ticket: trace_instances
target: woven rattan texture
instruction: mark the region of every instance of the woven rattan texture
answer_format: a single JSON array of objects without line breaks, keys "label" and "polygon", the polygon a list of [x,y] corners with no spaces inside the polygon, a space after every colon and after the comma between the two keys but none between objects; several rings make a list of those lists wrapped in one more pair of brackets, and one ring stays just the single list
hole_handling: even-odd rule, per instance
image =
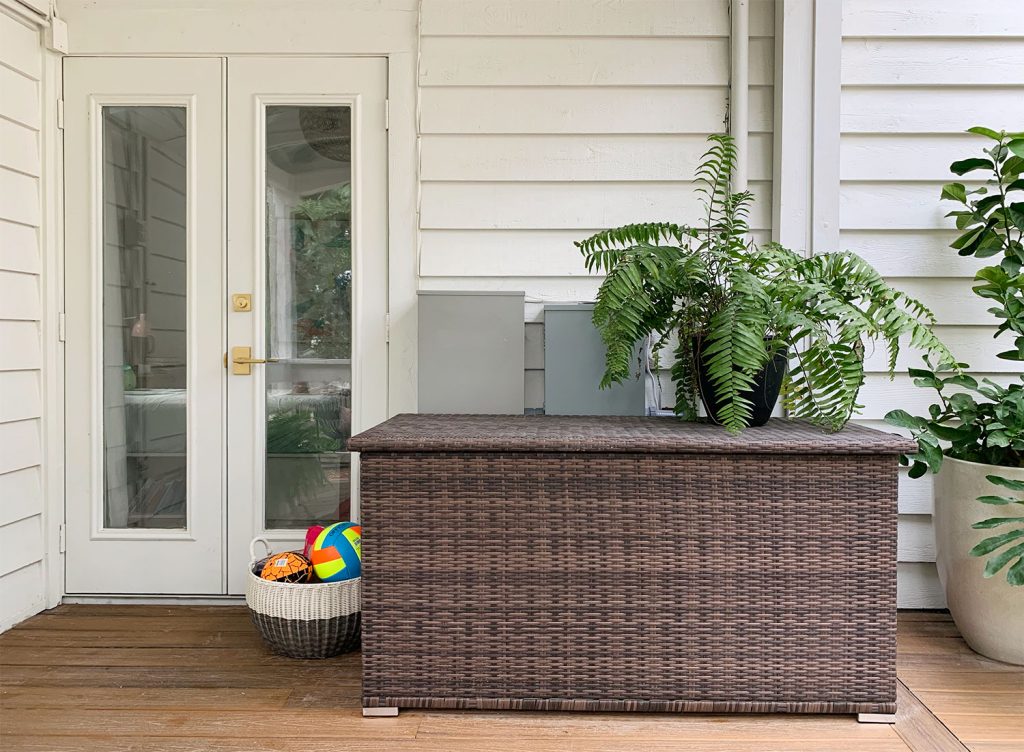
[{"label": "woven rattan texture", "polygon": [[856,425],[848,425],[841,431],[829,434],[804,421],[776,419],[761,427],[749,428],[735,436],[716,425],[683,421],[670,417],[455,415],[402,414],[352,438],[348,446],[355,451],[491,451],[524,450],[563,452],[696,452],[722,454],[744,453],[797,454],[896,454],[916,451],[916,444],[906,438]]},{"label": "woven rattan texture", "polygon": [[405,452],[362,455],[364,704],[368,706],[803,712],[895,712],[895,664],[896,456],[886,455],[598,454],[518,452]]}]

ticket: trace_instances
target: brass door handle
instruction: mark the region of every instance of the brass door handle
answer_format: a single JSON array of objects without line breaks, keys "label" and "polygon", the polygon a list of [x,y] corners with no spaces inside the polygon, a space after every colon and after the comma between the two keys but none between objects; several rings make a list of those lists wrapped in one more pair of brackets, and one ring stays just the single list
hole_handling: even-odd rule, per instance
[{"label": "brass door handle", "polygon": [[235,375],[251,375],[251,364],[257,364],[279,362],[276,358],[259,359],[251,357],[252,353],[251,347],[233,347],[231,351],[232,373]]}]

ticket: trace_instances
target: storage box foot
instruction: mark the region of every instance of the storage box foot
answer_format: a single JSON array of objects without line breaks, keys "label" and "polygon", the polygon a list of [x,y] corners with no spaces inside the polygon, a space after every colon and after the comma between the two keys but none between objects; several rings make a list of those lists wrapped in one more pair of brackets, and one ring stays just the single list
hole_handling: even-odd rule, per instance
[{"label": "storage box foot", "polygon": [[882,723],[891,724],[896,723],[897,718],[895,713],[890,714],[874,713],[860,713],[856,716],[859,723]]},{"label": "storage box foot", "polygon": [[363,717],[393,717],[398,716],[399,711],[398,707],[363,707],[362,712]]}]

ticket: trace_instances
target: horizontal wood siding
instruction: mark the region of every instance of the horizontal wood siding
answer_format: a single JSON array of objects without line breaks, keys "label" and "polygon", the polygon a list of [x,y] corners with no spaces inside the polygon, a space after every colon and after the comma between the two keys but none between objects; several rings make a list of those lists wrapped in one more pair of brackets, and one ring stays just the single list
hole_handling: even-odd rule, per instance
[{"label": "horizontal wood siding", "polygon": [[[956,235],[949,220],[942,216],[951,208],[939,200],[940,185],[955,178],[948,172],[950,162],[979,152],[984,140],[962,132],[975,124],[1017,130],[1024,126],[1024,17],[1016,0],[965,3],[960,0],[917,0],[895,3],[885,0],[843,0],[843,18],[840,162],[840,246],[861,253],[895,285],[927,302],[939,320],[938,334],[974,371],[998,381],[1014,378],[1015,366],[994,356],[1007,345],[993,341],[993,319],[985,302],[971,292],[971,281],[981,262],[960,257],[947,246]],[[931,525],[931,478],[912,481],[903,476],[900,487],[900,606],[937,607],[944,605],[934,566],[934,537]],[[909,350],[900,356],[900,375],[888,382],[883,353],[869,354],[867,383],[862,393],[863,419],[877,427],[887,411],[898,408],[925,414],[933,394],[914,386],[904,370],[920,364],[919,355]]]},{"label": "horizontal wood siding", "polygon": [[41,248],[40,243],[41,208],[40,175],[41,72],[43,59],[38,28],[26,26],[0,9],[0,213],[0,632],[42,608],[45,599],[42,470]]},{"label": "horizontal wood siding", "polygon": [[[587,0],[423,0],[421,21],[420,90],[420,288],[427,289],[525,290],[528,321],[540,323],[543,302],[592,300],[599,280],[588,275],[573,241],[610,226],[641,221],[696,221],[692,176],[710,133],[725,130],[729,72],[729,0],[636,0],[625,4]],[[751,222],[763,238],[770,230],[774,2],[767,0],[751,2],[750,93],[750,187],[760,197]],[[528,366],[527,406],[543,406],[543,368]],[[533,340],[543,343],[540,329]]]}]

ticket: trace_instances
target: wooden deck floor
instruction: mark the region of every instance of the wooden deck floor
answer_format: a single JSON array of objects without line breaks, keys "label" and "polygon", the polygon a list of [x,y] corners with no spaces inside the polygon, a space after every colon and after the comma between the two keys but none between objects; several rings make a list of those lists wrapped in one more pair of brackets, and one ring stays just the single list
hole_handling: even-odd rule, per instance
[{"label": "wooden deck floor", "polygon": [[969,651],[946,614],[907,613],[900,616],[900,713],[896,726],[859,724],[851,717],[524,713],[403,711],[397,719],[362,719],[359,710],[359,655],[349,655],[326,661],[294,661],[268,654],[256,636],[242,607],[63,606],[33,618],[0,637],[0,748],[5,752],[145,751],[286,752],[385,752],[461,750],[557,752],[641,751],[794,752],[837,750],[852,752],[974,750],[981,752],[1021,752],[1024,748],[1024,669],[984,659]]}]

